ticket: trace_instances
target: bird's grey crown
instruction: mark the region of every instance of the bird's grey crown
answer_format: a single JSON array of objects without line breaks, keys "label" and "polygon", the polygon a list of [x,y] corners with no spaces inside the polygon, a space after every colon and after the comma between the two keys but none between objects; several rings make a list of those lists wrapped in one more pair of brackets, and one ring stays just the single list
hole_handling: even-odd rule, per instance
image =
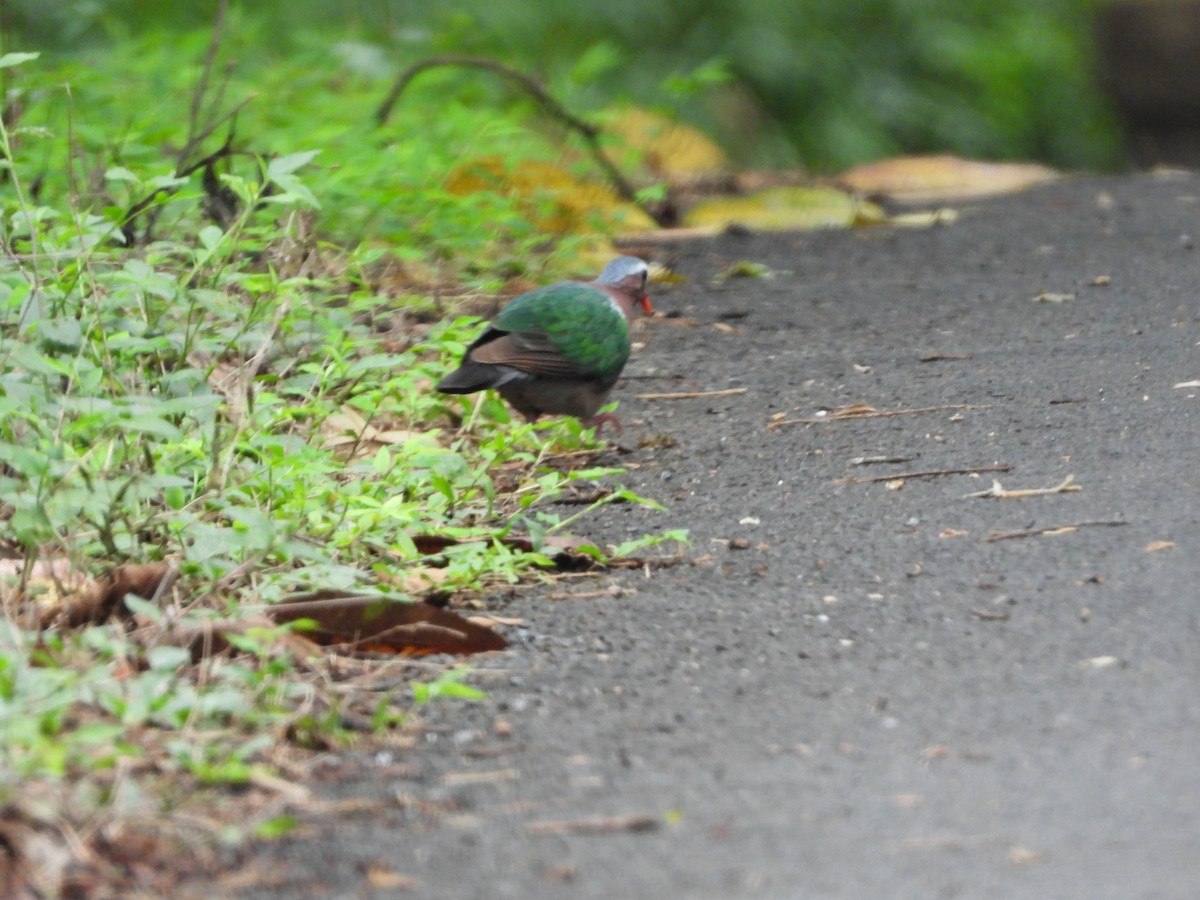
[{"label": "bird's grey crown", "polygon": [[646,262],[639,258],[631,256],[621,256],[609,262],[605,267],[596,280],[600,284],[617,284],[627,277],[642,274],[648,273],[648,267]]}]

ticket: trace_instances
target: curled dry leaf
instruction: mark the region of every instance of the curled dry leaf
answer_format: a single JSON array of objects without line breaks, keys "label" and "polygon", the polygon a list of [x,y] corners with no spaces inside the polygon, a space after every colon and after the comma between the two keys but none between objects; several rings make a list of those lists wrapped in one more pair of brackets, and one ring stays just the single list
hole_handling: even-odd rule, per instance
[{"label": "curled dry leaf", "polygon": [[901,157],[859,166],[843,174],[838,180],[845,189],[870,196],[881,196],[895,201],[923,203],[989,196],[1017,192],[1037,184],[1059,178],[1059,173],[1042,165],[1017,163],[998,163],[964,159],[950,155],[930,155]]},{"label": "curled dry leaf", "polygon": [[876,205],[858,199],[842,191],[829,188],[797,187],[773,187],[741,197],[722,197],[698,203],[683,216],[683,224],[690,227],[707,227],[717,230],[736,225],[758,230],[784,230],[846,227],[883,222],[886,214]]},{"label": "curled dry leaf", "polygon": [[1175,542],[1167,540],[1156,540],[1149,543],[1145,548],[1145,552],[1152,553],[1175,548]]},{"label": "curled dry leaf", "polygon": [[305,634],[322,644],[335,646],[350,652],[416,653],[473,653],[504,649],[508,642],[501,635],[486,626],[474,623],[452,612],[423,603],[406,602],[378,596],[313,594],[287,600],[269,608],[265,614],[278,624],[311,618],[317,627]]},{"label": "curled dry leaf", "polygon": [[128,593],[150,600],[170,586],[177,574],[172,563],[129,564],[113,568],[105,575],[94,578],[79,570],[66,557],[54,557],[37,561],[28,574],[23,592],[20,587],[24,564],[22,560],[0,559],[0,597],[14,604],[19,622],[28,627],[45,627],[52,624],[73,628],[88,623],[102,623],[121,609],[120,603]]}]

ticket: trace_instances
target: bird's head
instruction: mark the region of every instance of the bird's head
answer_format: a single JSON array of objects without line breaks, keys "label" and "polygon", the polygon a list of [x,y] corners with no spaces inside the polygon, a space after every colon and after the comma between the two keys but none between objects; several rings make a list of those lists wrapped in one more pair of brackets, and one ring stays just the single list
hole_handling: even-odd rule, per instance
[{"label": "bird's head", "polygon": [[633,298],[646,316],[654,312],[647,293],[648,267],[646,262],[639,258],[631,256],[621,256],[608,263],[596,280],[600,284],[610,285]]}]

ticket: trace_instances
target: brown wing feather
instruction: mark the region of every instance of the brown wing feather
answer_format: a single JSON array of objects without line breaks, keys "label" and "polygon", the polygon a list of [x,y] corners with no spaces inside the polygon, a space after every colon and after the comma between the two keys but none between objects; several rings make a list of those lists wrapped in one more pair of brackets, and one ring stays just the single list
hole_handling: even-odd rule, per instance
[{"label": "brown wing feather", "polygon": [[515,332],[504,335],[475,348],[470,354],[470,360],[481,363],[508,366],[536,376],[570,378],[586,377],[586,372],[563,357],[543,335]]}]

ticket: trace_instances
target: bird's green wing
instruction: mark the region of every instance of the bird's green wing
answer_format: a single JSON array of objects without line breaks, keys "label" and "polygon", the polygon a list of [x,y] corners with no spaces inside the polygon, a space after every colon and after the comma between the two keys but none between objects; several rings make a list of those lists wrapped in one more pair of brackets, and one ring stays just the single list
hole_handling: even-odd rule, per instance
[{"label": "bird's green wing", "polygon": [[540,344],[541,337],[571,366],[583,374],[602,377],[619,372],[627,360],[630,352],[629,330],[625,317],[603,291],[583,284],[561,283],[532,291],[515,299],[490,323],[495,328]]}]

